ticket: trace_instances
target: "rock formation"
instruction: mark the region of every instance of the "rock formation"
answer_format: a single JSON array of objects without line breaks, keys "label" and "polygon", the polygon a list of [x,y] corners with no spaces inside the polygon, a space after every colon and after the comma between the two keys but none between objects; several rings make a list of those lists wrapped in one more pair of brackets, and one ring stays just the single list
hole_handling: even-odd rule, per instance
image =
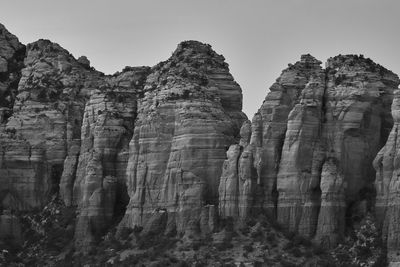
[{"label": "rock formation", "polygon": [[260,110],[255,115],[251,124],[245,123],[242,128],[242,138],[247,139],[251,127],[251,137],[249,142],[245,140],[229,149],[228,159],[225,163],[220,186],[220,215],[243,218],[262,209],[272,216],[276,216],[279,223],[288,230],[316,240],[326,247],[335,246],[344,234],[346,219],[353,220],[345,216],[359,215],[364,204],[371,210],[374,175],[372,164],[373,159],[387,138],[391,125],[390,106],[393,92],[400,82],[397,76],[384,68],[361,56],[339,56],[329,59],[325,71],[320,66],[320,62],[309,55],[304,55],[300,61],[286,69],[271,88],[269,93]]},{"label": "rock formation", "polygon": [[188,228],[199,227],[203,207],[207,205],[218,205],[218,187],[221,168],[227,148],[233,143],[245,116],[241,111],[241,90],[230,74],[223,57],[211,50],[210,46],[189,40],[180,44],[170,59],[155,66],[147,79],[144,89],[144,97],[138,100],[138,117],[135,123],[135,128],[130,147],[127,171],[130,202],[121,226],[129,227],[146,225],[153,216],[158,216],[157,209],[164,209],[168,216],[166,232],[183,232]]},{"label": "rock formation", "polygon": [[398,76],[362,56],[349,55],[330,58],[323,69],[320,61],[309,55],[303,55],[299,61],[285,69],[273,85],[259,110],[250,122],[242,111],[242,94],[240,86],[235,82],[223,57],[212,50],[211,46],[195,41],[182,41],[169,59],[152,67],[128,67],[112,75],[105,75],[90,66],[90,62],[84,55],[77,59],[59,45],[43,39],[24,46],[0,24],[0,212],[0,239],[6,239],[10,236],[20,245],[23,238],[23,225],[19,219],[44,207],[51,199],[63,206],[63,210],[76,212],[68,223],[68,235],[75,231],[74,246],[86,251],[111,229],[118,228],[119,233],[142,230],[144,236],[170,236],[178,233],[182,240],[202,240],[214,235],[220,246],[232,239],[234,224],[240,226],[262,213],[264,220],[253,227],[255,233],[267,225],[267,220],[276,220],[284,229],[310,239],[326,248],[334,248],[352,227],[362,221],[374,222],[365,214],[375,212],[391,261],[400,261],[396,253],[400,247],[398,180],[398,143],[400,99]]},{"label": "rock formation", "polygon": [[81,145],[73,190],[73,203],[79,206],[81,211],[78,220],[76,230],[76,241],[79,245],[95,243],[96,237],[100,237],[115,218],[122,215],[129,199],[126,189],[126,169],[128,161],[128,153],[129,143],[132,137],[137,111],[137,97],[141,92],[142,84],[150,68],[144,67],[140,68],[126,68],[122,73],[118,73],[107,80],[109,85],[92,90],[90,98],[86,104],[82,122]]},{"label": "rock formation", "polygon": [[18,84],[21,74],[21,70],[25,54],[25,46],[20,43],[17,38],[9,32],[7,30],[1,23],[0,25],[0,123],[3,123],[10,116],[17,92],[17,88]]},{"label": "rock formation", "polygon": [[383,242],[387,245],[389,261],[395,262],[399,262],[400,258],[398,254],[400,247],[400,236],[399,232],[400,230],[398,222],[400,208],[399,195],[398,196],[399,188],[399,161],[400,157],[399,153],[400,149],[399,147],[400,97],[400,92],[398,89],[395,93],[392,105],[392,113],[394,124],[387,141],[384,147],[379,152],[374,161],[374,166],[376,170],[376,178],[375,182],[376,192],[376,217],[382,229]]},{"label": "rock formation", "polygon": [[[58,192],[59,183],[64,169],[64,161],[68,155],[69,159],[74,156],[79,148],[80,128],[84,106],[90,90],[99,86],[101,74],[84,67],[78,62],[65,50],[58,45],[46,40],[40,40],[27,46],[24,62],[25,67],[22,69],[16,99],[14,103],[11,116],[6,123],[4,137],[0,140],[2,153],[2,163],[0,167],[0,176],[4,177],[0,187],[5,194],[5,199],[14,199],[8,202],[14,209],[25,210],[41,207],[46,203],[49,195]],[[66,167],[66,172],[74,172]]]}]

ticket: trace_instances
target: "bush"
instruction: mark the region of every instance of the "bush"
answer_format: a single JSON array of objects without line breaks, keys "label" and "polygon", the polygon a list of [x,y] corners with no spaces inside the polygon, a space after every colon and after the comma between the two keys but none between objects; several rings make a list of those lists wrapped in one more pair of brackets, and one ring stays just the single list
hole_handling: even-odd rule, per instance
[{"label": "bush", "polygon": [[288,244],[287,242],[283,248],[283,250],[287,251],[288,250],[292,249],[295,245],[294,245],[293,241],[289,241]]},{"label": "bush", "polygon": [[130,228],[126,227],[122,227],[118,232],[118,238],[120,238],[122,240],[128,240],[130,235],[134,230]]},{"label": "bush", "polygon": [[313,249],[313,253],[316,255],[321,255],[325,253],[325,250],[320,246],[315,246]]},{"label": "bush", "polygon": [[220,251],[222,251],[233,248],[233,244],[232,244],[228,242],[224,242],[222,243],[216,244],[215,247]]},{"label": "bush", "polygon": [[252,245],[250,244],[245,244],[247,245],[243,245],[244,252],[245,250],[248,254],[248,252],[252,252],[254,250]]},{"label": "bush", "polygon": [[308,239],[298,235],[297,235],[293,238],[293,242],[295,246],[302,245],[308,247],[312,246],[312,242]]},{"label": "bush", "polygon": [[[282,267],[297,267],[297,265],[287,260],[283,259],[280,261]],[[320,266],[319,264],[318,266]]]},{"label": "bush", "polygon": [[275,243],[276,239],[275,233],[271,232],[267,234],[266,240],[271,243]]},{"label": "bush", "polygon": [[295,247],[293,248],[292,248],[290,252],[293,256],[299,258],[297,257],[302,257],[303,253],[302,252],[299,248]]}]

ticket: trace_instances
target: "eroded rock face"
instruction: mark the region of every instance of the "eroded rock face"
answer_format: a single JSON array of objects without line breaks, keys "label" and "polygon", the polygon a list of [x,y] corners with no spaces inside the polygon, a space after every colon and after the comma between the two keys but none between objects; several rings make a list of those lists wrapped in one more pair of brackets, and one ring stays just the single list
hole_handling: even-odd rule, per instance
[{"label": "eroded rock face", "polygon": [[223,217],[230,216],[242,219],[262,209],[277,219],[280,224],[288,230],[316,240],[326,247],[334,246],[343,237],[345,226],[345,216],[359,215],[372,208],[374,172],[372,165],[373,159],[387,138],[391,123],[390,106],[393,91],[398,87],[399,79],[396,75],[371,61],[358,56],[340,56],[329,59],[325,71],[320,66],[320,62],[306,54],[295,64],[288,67],[273,86],[259,112],[255,114],[250,128],[248,122],[244,125],[241,132],[243,139],[247,139],[251,131],[250,143],[244,140],[230,148],[221,179],[220,190],[220,213]]},{"label": "eroded rock face", "polygon": [[21,76],[20,71],[23,66],[23,62],[25,54],[25,46],[18,41],[17,37],[13,35],[0,23],[0,124],[7,120],[7,118],[11,115],[13,106],[17,92],[17,88],[20,77]]},{"label": "eroded rock face", "polygon": [[187,229],[198,228],[203,208],[206,204],[216,205],[218,201],[218,186],[226,151],[239,132],[239,127],[246,117],[241,111],[241,89],[234,81],[222,56],[215,53],[209,46],[193,41],[188,41],[180,44],[170,59],[154,67],[146,82],[144,96],[138,103],[138,117],[130,147],[130,156],[127,169],[130,202],[121,226],[131,227],[145,225],[151,219],[156,208],[166,209],[168,215],[167,232],[174,231],[183,232]]},{"label": "eroded rock face", "polygon": [[400,208],[400,204],[398,194],[399,190],[399,180],[398,178],[400,157],[399,154],[400,149],[399,144],[400,101],[400,93],[397,89],[392,105],[392,113],[394,124],[387,141],[384,147],[379,152],[374,161],[374,166],[376,170],[376,179],[375,183],[376,191],[376,217],[381,226],[383,239],[387,246],[389,262],[396,262],[400,261],[398,253],[400,247],[399,232],[400,230],[398,221]]},{"label": "eroded rock face", "polygon": [[277,218],[280,223],[290,231],[297,232],[308,237],[312,236],[315,231],[316,221],[316,217],[318,213],[319,205],[318,199],[319,193],[317,189],[319,184],[321,160],[321,130],[324,113],[322,111],[325,88],[325,73],[319,65],[321,62],[314,59],[311,66],[314,71],[308,78],[308,81],[301,93],[296,104],[290,112],[288,116],[286,135],[283,143],[281,157],[279,164],[279,170],[277,176],[277,190],[279,195],[277,202]]},{"label": "eroded rock face", "polygon": [[[230,195],[233,199],[238,198],[240,199],[237,205],[240,207],[240,218],[245,219],[247,215],[263,210],[271,217],[275,217],[276,212],[277,194],[277,178],[285,136],[288,126],[288,118],[289,114],[298,102],[302,92],[311,79],[324,79],[324,74],[319,61],[309,55],[304,55],[299,62],[288,67],[271,87],[270,92],[267,96],[262,106],[254,116],[251,123],[247,122],[243,125],[241,132],[241,140],[240,145],[243,152],[240,156],[237,177],[241,176],[237,183],[241,185],[237,197],[231,196],[236,194],[234,190],[228,189],[228,192],[220,191],[220,203],[229,201],[224,197]],[[310,97],[304,92],[305,97],[311,98],[314,94],[318,95],[318,88],[314,88],[316,92],[312,92],[312,85],[310,85]],[[302,106],[300,104],[292,116],[294,121],[297,115],[296,112],[302,112]],[[293,123],[293,127],[298,127],[298,123]],[[224,215],[223,211],[224,207],[220,207],[220,211]],[[239,213],[228,215],[236,217]],[[233,172],[229,168],[225,168],[229,172]],[[221,184],[220,189],[227,186]],[[301,121],[303,114],[299,115]],[[224,206],[229,207],[231,203]],[[294,128],[293,132],[297,132]]]},{"label": "eroded rock face", "polygon": [[[339,186],[336,191],[337,202],[325,207],[322,202],[319,221],[324,220],[321,216],[330,217],[335,215],[324,215],[324,209],[331,209],[336,207],[336,213],[342,214],[347,213],[351,222],[351,216],[364,216],[364,213],[372,208],[374,191],[373,184],[375,177],[372,162],[375,156],[386,140],[392,124],[392,118],[389,113],[394,91],[399,84],[399,77],[368,59],[351,56],[339,56],[328,60],[326,98],[327,96],[325,119],[323,134],[324,145],[327,149],[327,157],[337,159],[337,171],[339,175],[343,175],[344,182],[335,183],[335,186]],[[339,219],[329,221],[330,226],[324,224],[317,227],[330,227],[341,229],[343,224]],[[360,208],[367,200],[367,210]],[[316,238],[322,238],[321,234],[317,234]],[[324,193],[321,182],[322,196]],[[323,235],[328,236],[328,232]],[[336,243],[331,241],[331,245]]]},{"label": "eroded rock face", "polygon": [[[271,87],[263,104],[250,122],[242,112],[242,91],[231,75],[223,57],[215,53],[210,46],[194,41],[182,42],[169,60],[152,67],[127,67],[121,72],[107,76],[95,70],[86,57],[75,58],[57,44],[43,40],[24,46],[0,24],[0,209],[28,211],[43,207],[53,194],[58,194],[65,204],[77,208],[75,242],[76,248],[84,248],[95,243],[111,226],[119,223],[120,228],[143,226],[143,235],[182,233],[186,236],[209,237],[218,227],[218,219],[231,217],[240,222],[261,213],[277,220],[285,229],[313,239],[324,247],[334,247],[343,237],[347,226],[371,211],[373,204],[375,171],[372,166],[373,158],[376,171],[376,212],[391,261],[396,261],[400,242],[398,184],[398,134],[400,95],[397,91],[390,111],[393,95],[400,82],[396,75],[369,60],[359,56],[339,56],[329,59],[325,69],[320,66],[321,62],[309,55],[303,55],[300,61],[288,67]],[[6,213],[0,217],[0,238],[9,232],[20,242],[20,232],[16,217]],[[222,232],[220,241],[230,235]]]},{"label": "eroded rock face", "polygon": [[[58,45],[46,40],[40,40],[27,46],[27,51],[18,87],[18,94],[13,106],[12,115],[7,122],[1,143],[2,157],[0,169],[0,174],[2,181],[0,188],[3,193],[3,207],[21,210],[28,210],[41,207],[47,202],[49,195],[58,192],[59,184],[64,168],[64,160],[73,158],[77,156],[76,150],[79,146],[80,132],[83,110],[90,91],[99,86],[102,74],[90,69],[86,69],[65,50]],[[67,162],[66,167],[66,172],[73,173],[74,164]]]},{"label": "eroded rock face", "polygon": [[73,191],[73,203],[78,206],[80,210],[76,230],[76,243],[80,246],[91,244],[107,229],[116,217],[121,217],[125,211],[124,209],[129,200],[126,188],[126,169],[128,161],[129,143],[132,137],[137,111],[137,97],[141,92],[143,83],[150,68],[142,67],[125,69],[122,73],[118,73],[107,79],[108,85],[92,91],[90,99],[86,104],[83,118],[80,151]]}]

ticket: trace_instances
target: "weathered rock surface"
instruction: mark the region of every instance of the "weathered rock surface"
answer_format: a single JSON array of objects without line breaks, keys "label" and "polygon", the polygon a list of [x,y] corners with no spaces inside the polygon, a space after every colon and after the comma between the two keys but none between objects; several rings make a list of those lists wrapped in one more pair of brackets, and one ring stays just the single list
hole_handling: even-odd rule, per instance
[{"label": "weathered rock surface", "polygon": [[[98,87],[102,74],[85,68],[78,62],[65,50],[58,45],[46,40],[40,40],[27,46],[27,51],[18,87],[18,94],[14,103],[12,115],[8,120],[3,134],[0,140],[2,155],[0,170],[0,175],[3,179],[0,188],[5,198],[15,200],[7,202],[13,206],[9,207],[4,203],[5,208],[12,208],[20,210],[26,210],[42,207],[48,200],[49,195],[58,192],[59,184],[64,168],[64,161],[68,155],[66,173],[73,173],[74,164],[70,164],[71,159],[77,156],[76,150],[79,149],[80,129],[85,102],[91,90]],[[62,193],[68,199],[67,195],[62,189]]]},{"label": "weathered rock surface", "polygon": [[399,262],[400,258],[398,254],[400,247],[400,231],[398,219],[400,215],[399,186],[399,174],[400,167],[399,162],[400,157],[399,153],[400,149],[399,145],[400,99],[400,92],[398,89],[395,94],[392,106],[392,113],[394,124],[387,141],[384,147],[379,152],[374,161],[374,166],[376,170],[376,178],[375,182],[376,192],[376,217],[382,229],[383,241],[387,244],[388,256],[390,262]]},{"label": "weathered rock surface", "polygon": [[344,235],[346,214],[351,225],[352,215],[356,216],[372,208],[374,172],[372,165],[373,159],[387,138],[391,126],[390,105],[394,92],[400,81],[396,75],[371,61],[358,56],[339,56],[329,59],[325,71],[320,66],[320,62],[309,55],[305,55],[295,64],[288,67],[273,86],[259,112],[255,114],[250,127],[248,123],[244,124],[241,133],[245,140],[251,131],[250,141],[242,140],[240,144],[231,146],[221,179],[220,190],[220,215],[243,219],[247,217],[249,213],[263,210],[272,216],[276,216],[279,223],[288,230],[316,240],[326,247],[334,246]]},{"label": "weathered rock surface", "polygon": [[[240,155],[238,171],[239,183],[242,188],[239,192],[239,204],[241,211],[240,216],[243,220],[249,212],[265,211],[271,216],[275,216],[276,211],[277,193],[277,178],[285,136],[287,129],[289,114],[298,102],[302,92],[312,77],[323,79],[323,72],[319,62],[310,55],[303,55],[300,61],[283,71],[281,77],[278,78],[276,83],[271,86],[270,91],[265,100],[262,106],[254,116],[251,125],[247,121],[243,126],[241,132],[242,138],[240,144],[244,152]],[[235,190],[226,192],[221,191],[224,186],[222,183],[220,187],[220,203],[226,202],[225,195],[235,199]],[[305,97],[311,98],[314,92],[318,96],[318,87],[313,93],[312,84],[308,88],[310,96],[304,92]],[[297,118],[294,110],[292,118]],[[303,107],[299,104],[297,111]],[[240,214],[230,214],[235,217]],[[303,106],[307,107],[305,100]],[[296,127],[294,122],[292,127]],[[231,171],[228,167],[226,171]],[[229,207],[229,203],[225,206]],[[220,212],[224,213],[220,208]]]},{"label": "weathered rock surface", "polygon": [[[51,195],[58,195],[67,207],[77,212],[75,229],[69,224],[68,234],[75,231],[75,246],[83,250],[94,244],[113,226],[119,225],[120,232],[143,228],[141,235],[150,236],[179,233],[193,244],[212,235],[222,245],[233,239],[231,230],[218,233],[220,219],[224,222],[241,222],[260,214],[277,220],[284,229],[312,239],[326,248],[332,248],[343,239],[346,232],[374,210],[392,261],[400,261],[397,254],[400,244],[398,181],[398,145],[400,94],[397,89],[400,82],[396,75],[362,56],[347,55],[330,58],[324,70],[312,55],[303,55],[300,61],[288,67],[271,87],[261,107],[250,122],[242,112],[242,91],[230,73],[224,58],[213,51],[210,46],[194,41],[183,41],[169,59],[153,67],[126,67],[123,71],[107,76],[91,67],[88,59],[83,56],[76,59],[62,47],[47,40],[40,40],[25,47],[0,24],[0,210],[12,210],[18,213],[40,209],[48,202]],[[19,244],[22,240],[18,218],[7,212],[0,216],[0,238],[5,239],[8,232]],[[259,234],[263,221],[252,228],[251,236]]]},{"label": "weathered rock surface", "polygon": [[0,124],[4,122],[11,114],[14,101],[17,94],[17,89],[18,83],[21,75],[21,71],[25,54],[25,46],[20,43],[17,38],[13,35],[0,23]]},{"label": "weathered rock surface", "polygon": [[118,73],[107,79],[108,85],[92,91],[91,96],[86,105],[83,117],[80,153],[73,190],[73,203],[79,206],[80,212],[76,229],[76,241],[80,246],[92,243],[102,234],[116,217],[121,217],[125,211],[124,209],[129,200],[126,188],[126,168],[128,161],[129,143],[132,137],[137,111],[137,97],[141,92],[143,83],[150,68],[126,68],[122,73]]},{"label": "weathered rock surface", "polygon": [[214,205],[218,204],[218,188],[222,165],[225,159],[226,150],[238,134],[240,125],[246,117],[241,111],[241,89],[234,81],[222,56],[215,53],[210,46],[194,41],[188,41],[180,44],[170,59],[154,67],[146,82],[144,90],[145,94],[138,104],[138,117],[130,147],[130,156],[127,169],[130,200],[126,213],[121,225],[129,227],[146,225],[153,215],[155,209],[160,208],[165,209],[168,214],[167,231],[176,231],[181,232],[199,225],[203,207],[208,204]]}]

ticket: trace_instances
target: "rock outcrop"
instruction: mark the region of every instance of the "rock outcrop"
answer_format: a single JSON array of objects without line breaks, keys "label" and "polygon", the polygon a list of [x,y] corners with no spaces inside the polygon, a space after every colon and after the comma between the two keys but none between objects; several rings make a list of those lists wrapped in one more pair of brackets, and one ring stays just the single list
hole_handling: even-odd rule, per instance
[{"label": "rock outcrop", "polygon": [[218,191],[219,179],[227,148],[232,144],[239,133],[239,127],[246,118],[241,111],[241,90],[230,74],[223,57],[215,53],[210,46],[194,41],[188,41],[180,44],[170,59],[155,66],[147,79],[144,89],[144,97],[138,102],[138,115],[132,140],[130,144],[130,156],[127,169],[128,183],[128,191],[130,195],[130,201],[124,218],[120,225],[130,227],[146,225],[154,216],[158,216],[157,208],[165,210],[168,216],[166,232],[183,232],[187,229],[199,228],[201,216],[204,206],[218,204]]},{"label": "rock outcrop", "polygon": [[150,68],[144,67],[126,68],[122,73],[118,73],[107,79],[107,85],[91,91],[91,96],[85,107],[83,118],[80,151],[73,191],[73,203],[81,207],[76,229],[76,241],[79,246],[93,244],[97,237],[101,236],[115,218],[121,217],[129,200],[126,187],[126,169],[128,161],[129,143],[132,137],[137,111],[137,98],[142,92],[143,83]]},{"label": "rock outcrop", "polygon": [[384,147],[379,152],[374,161],[374,166],[376,170],[376,179],[375,183],[376,191],[376,217],[381,227],[383,240],[387,244],[388,256],[390,262],[399,262],[400,258],[398,254],[400,247],[400,231],[398,219],[400,215],[400,202],[399,193],[400,189],[399,184],[400,157],[399,153],[400,149],[399,145],[400,109],[400,91],[396,90],[392,106],[392,113],[394,124],[387,141]]},{"label": "rock outcrop", "polygon": [[313,240],[324,248],[333,248],[343,239],[347,230],[368,225],[374,241],[377,237],[374,221],[370,216],[374,211],[392,262],[400,261],[397,252],[400,248],[400,228],[398,224],[400,209],[398,173],[400,168],[398,150],[400,108],[399,77],[363,56],[348,55],[329,58],[325,69],[321,67],[321,62],[310,55],[303,55],[299,61],[285,69],[273,85],[259,110],[250,122],[242,111],[242,94],[240,86],[235,82],[223,57],[212,50],[211,46],[195,41],[183,41],[169,59],[152,67],[127,67],[113,75],[107,75],[95,70],[84,55],[76,59],[66,50],[57,44],[42,39],[24,46],[0,24],[0,212],[0,239],[12,238],[18,245],[23,243],[23,225],[17,217],[27,212],[33,213],[42,208],[52,199],[70,212],[68,228],[55,227],[69,234],[75,231],[74,246],[86,252],[111,228],[117,227],[120,235],[135,231],[135,242],[144,237],[171,236],[179,232],[181,239],[195,245],[211,235],[221,247],[232,239],[233,229],[258,215],[259,222],[252,228],[251,236],[256,235],[268,224],[267,220],[276,220],[285,230]]},{"label": "rock outcrop", "polygon": [[[49,195],[58,192],[61,178],[66,162],[65,175],[73,172],[74,164],[71,164],[77,156],[80,144],[80,131],[85,103],[89,96],[89,92],[101,84],[101,73],[88,69],[75,60],[69,53],[58,45],[46,40],[40,40],[27,46],[25,59],[18,87],[18,94],[14,103],[11,116],[6,123],[5,130],[0,141],[1,145],[2,157],[0,169],[0,175],[3,179],[0,188],[7,203],[3,202],[4,208],[11,208],[21,210],[28,210],[42,207],[48,200]],[[67,199],[67,194],[63,194]]]},{"label": "rock outcrop", "polygon": [[12,34],[0,23],[0,124],[7,120],[11,114],[13,105],[17,94],[17,90],[18,84],[21,74],[21,69],[23,66],[23,62],[25,54],[25,46],[18,41],[17,37]]},{"label": "rock outcrop", "polygon": [[390,106],[394,91],[400,82],[396,75],[362,56],[339,56],[329,59],[325,71],[320,66],[320,62],[309,55],[304,55],[300,61],[283,71],[282,75],[272,87],[260,110],[255,115],[251,124],[245,123],[242,128],[242,138],[247,139],[251,128],[250,142],[244,140],[238,145],[233,145],[228,151],[228,159],[225,163],[220,186],[220,215],[243,219],[251,212],[256,213],[261,209],[277,219],[280,224],[289,231],[311,238],[327,247],[335,246],[344,234],[346,219],[349,224],[364,212],[372,208],[374,173],[372,166],[373,159],[386,140],[391,126]]},{"label": "rock outcrop", "polygon": [[[238,170],[233,172],[238,172],[239,180],[243,191],[238,192],[240,201],[237,204],[241,210],[240,218],[244,219],[249,213],[251,209],[253,213],[263,210],[271,217],[275,217],[276,212],[277,194],[277,179],[279,167],[281,160],[282,151],[288,126],[288,120],[289,114],[295,106],[304,91],[304,97],[312,98],[313,94],[320,95],[319,99],[323,94],[323,86],[319,88],[314,88],[315,92],[312,91],[315,84],[311,83],[305,91],[305,89],[311,79],[320,79],[319,83],[324,84],[324,72],[320,66],[321,62],[309,55],[303,55],[300,61],[283,71],[281,77],[278,78],[276,83],[271,86],[270,91],[259,111],[255,114],[251,123],[247,122],[242,126],[241,134],[242,138],[240,145],[242,148],[243,152],[240,156]],[[230,189],[226,192],[222,189],[226,186],[220,184],[220,203],[226,202],[225,196],[231,196],[237,193]],[[297,108],[292,113],[291,119],[295,120],[297,116],[296,112],[302,112],[302,107],[307,108],[306,99],[302,104],[298,104]],[[293,122],[293,127],[303,126],[301,124]],[[306,116],[304,111],[304,115],[300,114],[299,118],[300,122],[305,119],[300,116]],[[220,212],[224,214],[224,207],[220,207]],[[315,113],[318,113],[318,109],[317,104],[313,104],[316,106]],[[230,216],[238,217],[238,214],[231,214]],[[311,91],[307,95],[307,90]],[[292,132],[296,133],[295,128]]]}]

